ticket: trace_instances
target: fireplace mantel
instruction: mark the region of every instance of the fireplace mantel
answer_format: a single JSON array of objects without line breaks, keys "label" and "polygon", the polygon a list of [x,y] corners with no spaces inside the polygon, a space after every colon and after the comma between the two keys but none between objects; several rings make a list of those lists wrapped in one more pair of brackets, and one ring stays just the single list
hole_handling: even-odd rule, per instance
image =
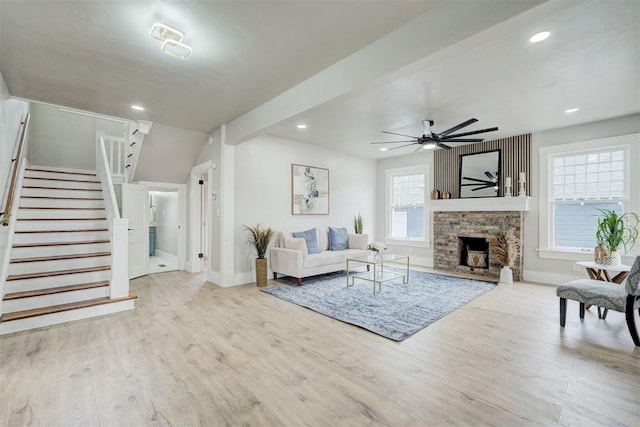
[{"label": "fireplace mantel", "polygon": [[530,210],[530,203],[531,197],[490,197],[486,198],[443,199],[431,200],[428,203],[430,211],[434,212],[451,211],[519,211],[526,212]]}]

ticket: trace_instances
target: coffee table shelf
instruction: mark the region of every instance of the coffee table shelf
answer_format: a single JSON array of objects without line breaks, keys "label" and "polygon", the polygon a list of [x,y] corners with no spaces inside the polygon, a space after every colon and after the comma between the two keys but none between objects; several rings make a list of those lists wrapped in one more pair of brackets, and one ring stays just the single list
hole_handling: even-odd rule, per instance
[{"label": "coffee table shelf", "polygon": [[[373,286],[373,292],[375,295],[377,287],[377,293],[381,292],[382,283],[397,279],[402,278],[404,284],[408,284],[409,274],[409,256],[390,254],[383,254],[377,255],[371,254],[363,257],[348,258],[346,262],[346,273],[347,287],[353,286],[355,279],[359,279],[372,282]],[[406,262],[406,269],[404,273],[392,271],[385,271],[385,264],[402,261]],[[352,273],[351,269],[359,265],[366,265],[369,271]]]}]

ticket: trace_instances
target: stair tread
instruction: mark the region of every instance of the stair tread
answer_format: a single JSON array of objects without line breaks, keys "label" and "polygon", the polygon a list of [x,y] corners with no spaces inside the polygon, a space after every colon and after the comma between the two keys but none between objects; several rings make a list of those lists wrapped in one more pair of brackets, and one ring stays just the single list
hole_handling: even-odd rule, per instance
[{"label": "stair tread", "polygon": [[12,300],[54,294],[74,291],[79,290],[91,289],[101,287],[109,286],[109,281],[100,281],[98,282],[84,283],[80,284],[63,286],[19,292],[7,293],[2,300]]},{"label": "stair tread", "polygon": [[7,277],[6,281],[10,281],[30,279],[58,276],[63,275],[103,271],[110,270],[112,266],[107,265],[105,266],[92,267],[73,269],[63,270],[59,270],[43,272],[33,273],[28,273],[16,275],[11,275]]},{"label": "stair tread", "polygon": [[21,199],[43,199],[64,200],[92,200],[96,201],[99,200],[103,200],[103,198],[93,198],[71,197],[66,197],[44,196],[35,196],[21,195]]},{"label": "stair tread", "polygon": [[98,180],[83,180],[69,179],[59,178],[39,177],[35,177],[25,176],[25,178],[29,179],[44,180],[55,181],[68,182],[89,183],[100,183],[100,181]]},{"label": "stair tread", "polygon": [[16,248],[40,247],[47,246],[60,246],[73,245],[94,244],[98,244],[109,243],[109,240],[104,239],[102,240],[74,241],[75,242],[52,242],[30,243],[15,244],[11,247]]},{"label": "stair tread", "polygon": [[78,172],[64,171],[47,169],[41,168],[37,168],[30,167],[24,169],[28,171],[43,172],[51,173],[72,174],[77,175],[92,176],[96,176],[96,173]]},{"label": "stair tread", "polygon": [[84,229],[62,230],[25,230],[15,231],[15,234],[24,234],[45,233],[55,233],[78,232],[99,232],[108,231],[107,227],[102,229]]},{"label": "stair tread", "polygon": [[105,208],[103,207],[52,207],[42,206],[38,207],[30,206],[20,206],[19,209],[22,210],[105,210]]},{"label": "stair tread", "polygon": [[19,258],[11,259],[10,263],[13,264],[31,262],[49,261],[64,260],[85,258],[100,257],[105,256],[109,256],[112,254],[109,252],[94,252],[92,253],[87,253],[67,255],[49,256],[39,257],[23,258]]},{"label": "stair tread", "polygon": [[37,189],[58,190],[79,191],[96,191],[94,192],[102,191],[102,189],[92,189],[64,187],[60,187],[40,186],[35,186],[23,185],[22,189],[23,188],[32,189]]},{"label": "stair tread", "polygon": [[104,220],[108,219],[106,217],[86,218],[82,217],[72,218],[52,218],[46,217],[48,218],[19,218],[16,220],[21,221],[97,221]]},{"label": "stair tread", "polygon": [[33,309],[8,313],[4,313],[0,319],[0,322],[4,322],[45,315],[72,310],[119,302],[134,299],[138,297],[131,291],[127,297],[111,299],[109,297],[105,297],[82,301],[58,305]]}]

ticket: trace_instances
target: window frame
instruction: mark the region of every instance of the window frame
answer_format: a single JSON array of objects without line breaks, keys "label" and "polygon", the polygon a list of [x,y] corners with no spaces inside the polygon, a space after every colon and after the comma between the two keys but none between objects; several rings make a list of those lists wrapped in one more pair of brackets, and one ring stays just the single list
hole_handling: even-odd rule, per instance
[{"label": "window frame", "polygon": [[[430,188],[430,164],[416,165],[397,168],[385,169],[385,244],[399,246],[426,247],[430,246],[431,225],[430,220],[430,211],[428,203],[429,199],[428,195],[431,193],[426,189]],[[424,189],[423,187],[424,207],[423,217],[424,225],[424,235],[422,239],[410,238],[403,239],[392,237],[392,205],[393,177],[402,175],[419,174],[424,174]]]},{"label": "window frame", "polygon": [[[640,151],[638,144],[640,140],[640,134],[625,135],[571,143],[548,146],[539,149],[539,240],[538,253],[541,258],[545,258],[578,261],[592,259],[593,248],[582,249],[566,247],[554,247],[554,223],[553,211],[556,201],[550,200],[553,194],[552,165],[554,157],[598,151],[621,149],[625,151],[625,173],[624,196],[622,200],[617,198],[612,200],[621,201],[625,212],[637,212],[640,201],[638,189],[633,190],[630,182],[636,182],[640,177],[640,173],[635,170],[631,170],[630,165],[638,162]],[[637,246],[628,255],[638,253]]]}]

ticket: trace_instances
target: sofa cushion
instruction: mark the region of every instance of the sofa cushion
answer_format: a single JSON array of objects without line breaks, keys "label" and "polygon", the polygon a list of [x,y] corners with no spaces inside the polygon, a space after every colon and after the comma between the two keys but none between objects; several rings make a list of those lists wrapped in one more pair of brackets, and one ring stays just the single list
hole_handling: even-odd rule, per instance
[{"label": "sofa cushion", "polygon": [[293,237],[300,238],[304,238],[307,248],[308,254],[316,254],[321,252],[318,242],[317,230],[314,228],[309,230],[301,232],[296,232],[292,233]]},{"label": "sofa cushion", "polygon": [[326,228],[319,228],[317,229],[318,233],[318,239],[320,250],[321,251],[328,251],[329,249],[329,238],[328,229]]},{"label": "sofa cushion", "polygon": [[302,251],[304,257],[306,257],[308,253],[306,242],[304,238],[286,237],[284,239],[284,247],[288,249],[293,249],[297,250]]},{"label": "sofa cushion", "polygon": [[348,234],[348,249],[360,249],[364,250],[368,249],[368,234]]},{"label": "sofa cushion", "polygon": [[598,280],[586,279],[579,279],[564,284],[557,287],[556,292],[558,297],[572,300],[601,307],[620,312],[625,312],[626,298],[627,294],[623,286]]},{"label": "sofa cushion", "polygon": [[333,251],[342,250],[348,249],[348,233],[346,228],[337,228],[329,227],[329,250]]}]

